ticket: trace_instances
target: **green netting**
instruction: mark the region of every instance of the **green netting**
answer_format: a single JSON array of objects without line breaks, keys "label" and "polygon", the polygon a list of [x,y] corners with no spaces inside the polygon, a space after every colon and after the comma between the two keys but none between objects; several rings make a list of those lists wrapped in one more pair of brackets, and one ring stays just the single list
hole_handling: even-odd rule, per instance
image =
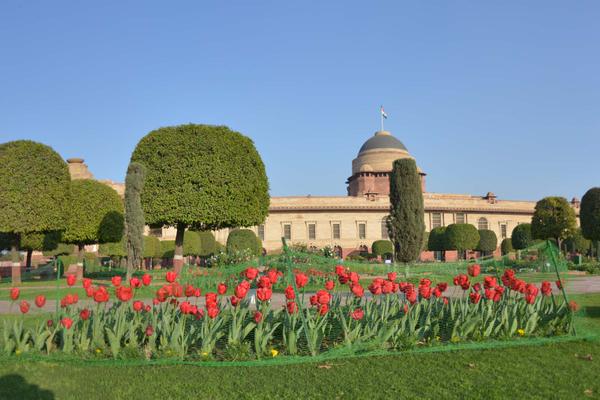
[{"label": "green netting", "polygon": [[[566,263],[552,242],[544,242],[511,256],[444,263],[393,264],[346,262],[306,252],[292,251],[285,246],[282,255],[264,257],[249,263],[209,269],[186,266],[174,283],[160,282],[154,300],[145,295],[154,291],[135,289],[131,299],[127,290],[109,288],[112,303],[96,303],[91,298],[57,310],[51,318],[52,326],[43,321],[33,327],[16,320],[3,326],[1,360],[21,359],[130,364],[188,363],[202,365],[272,365],[276,363],[312,362],[343,357],[353,357],[410,352],[450,351],[524,345],[541,345],[554,342],[597,338],[594,327],[585,317],[586,310],[576,311],[568,296],[579,286],[578,277],[566,273]],[[160,272],[154,279],[173,278],[166,272]],[[79,313],[82,308],[91,311],[89,318]],[[135,301],[142,301],[141,311],[136,311]]]}]

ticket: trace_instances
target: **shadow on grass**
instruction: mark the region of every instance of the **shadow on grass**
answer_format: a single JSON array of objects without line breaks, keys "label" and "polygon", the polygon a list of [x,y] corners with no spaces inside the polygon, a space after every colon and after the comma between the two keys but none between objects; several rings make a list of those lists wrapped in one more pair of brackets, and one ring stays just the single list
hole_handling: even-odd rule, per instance
[{"label": "shadow on grass", "polygon": [[46,400],[51,400],[55,399],[54,393],[47,390],[41,389],[36,385],[27,383],[23,376],[16,374],[9,374],[0,377],[0,399],[16,399],[31,400],[35,399]]},{"label": "shadow on grass", "polygon": [[600,318],[600,306],[586,306],[585,309],[585,317],[592,318]]}]

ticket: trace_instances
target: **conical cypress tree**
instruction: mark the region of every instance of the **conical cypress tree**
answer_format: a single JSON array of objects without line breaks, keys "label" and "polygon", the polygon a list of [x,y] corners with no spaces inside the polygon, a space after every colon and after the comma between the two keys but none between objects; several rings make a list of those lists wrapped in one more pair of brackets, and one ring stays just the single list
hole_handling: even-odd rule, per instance
[{"label": "conical cypress tree", "polygon": [[420,177],[419,177],[414,159],[399,159],[394,162],[390,178],[390,198],[391,206],[387,224],[390,237],[394,245],[396,259],[401,262],[411,262],[419,259],[425,229],[424,220],[424,208]]},{"label": "conical cypress tree", "polygon": [[143,249],[144,241],[143,236],[145,221],[141,203],[141,193],[143,188],[145,173],[145,169],[142,164],[135,162],[131,162],[128,167],[126,178],[125,199],[125,218],[126,232],[127,264],[127,278],[130,277],[134,269],[140,266],[143,258]]}]

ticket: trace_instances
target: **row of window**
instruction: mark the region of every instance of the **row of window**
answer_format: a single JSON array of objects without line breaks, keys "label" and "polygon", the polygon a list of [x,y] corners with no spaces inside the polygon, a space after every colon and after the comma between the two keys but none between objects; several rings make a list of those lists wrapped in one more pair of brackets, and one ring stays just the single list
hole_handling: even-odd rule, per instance
[{"label": "row of window", "polygon": [[[341,239],[341,222],[330,222],[331,231],[330,238],[333,239]],[[316,223],[310,222],[306,224],[306,237],[309,240],[316,240],[317,236]],[[281,235],[288,241],[297,238],[293,238],[292,231],[292,223],[284,223],[281,225],[282,229]],[[357,239],[367,239],[367,226],[366,222],[357,222]],[[259,225],[257,231],[258,236],[261,240],[265,240],[265,225]],[[381,233],[383,238],[388,238],[387,226],[385,225],[385,221],[382,221]]]},{"label": "row of window", "polygon": [[[430,214],[431,222],[431,229],[439,227],[444,226],[443,219],[443,214],[440,212],[435,212]],[[486,217],[480,217],[477,221],[477,226],[478,230],[489,230],[489,223]],[[454,223],[459,224],[463,224],[467,223],[467,215],[464,213],[454,213]],[[500,223],[501,239],[507,238],[507,223]]]}]

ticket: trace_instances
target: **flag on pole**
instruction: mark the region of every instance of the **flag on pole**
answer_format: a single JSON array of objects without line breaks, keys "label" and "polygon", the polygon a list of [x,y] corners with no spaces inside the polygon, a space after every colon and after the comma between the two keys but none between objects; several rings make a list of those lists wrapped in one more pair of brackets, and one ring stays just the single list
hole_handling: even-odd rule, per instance
[{"label": "flag on pole", "polygon": [[382,105],[380,109],[381,115],[382,117],[386,119],[387,119],[387,115],[385,111],[384,110],[383,106]]}]

